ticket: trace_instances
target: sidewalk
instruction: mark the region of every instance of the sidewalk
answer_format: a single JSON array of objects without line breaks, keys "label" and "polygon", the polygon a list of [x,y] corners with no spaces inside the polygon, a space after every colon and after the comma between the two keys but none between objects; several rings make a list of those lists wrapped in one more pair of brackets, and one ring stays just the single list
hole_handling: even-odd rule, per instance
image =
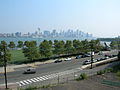
[{"label": "sidewalk", "polygon": [[[7,88],[8,86],[8,90],[18,90],[18,85],[14,83],[8,83]],[[1,85],[0,86],[0,90],[6,90],[5,87],[5,85],[3,84]]]}]

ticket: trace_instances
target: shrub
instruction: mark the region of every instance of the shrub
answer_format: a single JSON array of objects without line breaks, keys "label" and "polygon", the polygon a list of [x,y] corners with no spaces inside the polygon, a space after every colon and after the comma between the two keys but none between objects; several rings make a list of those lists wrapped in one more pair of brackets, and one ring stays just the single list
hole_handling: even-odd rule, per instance
[{"label": "shrub", "polygon": [[108,68],[104,70],[106,71],[104,72],[107,72],[108,73],[113,71],[113,68]]},{"label": "shrub", "polygon": [[101,70],[97,72],[97,75],[101,75],[105,73],[105,70]]},{"label": "shrub", "polygon": [[44,85],[40,88],[46,88],[50,87],[50,85]]},{"label": "shrub", "polygon": [[36,86],[30,86],[30,87],[23,89],[26,90],[37,90],[39,88]]},{"label": "shrub", "polygon": [[87,79],[88,78],[87,74],[83,73],[81,74],[80,75],[76,80],[78,80],[76,81]]},{"label": "shrub", "polygon": [[120,76],[120,72],[119,70],[116,74],[119,78]]}]

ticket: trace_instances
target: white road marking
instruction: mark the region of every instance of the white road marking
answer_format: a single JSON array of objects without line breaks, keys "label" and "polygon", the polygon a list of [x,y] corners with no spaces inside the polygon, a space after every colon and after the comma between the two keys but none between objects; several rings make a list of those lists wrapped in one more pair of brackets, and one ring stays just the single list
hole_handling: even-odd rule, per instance
[{"label": "white road marking", "polygon": [[38,80],[43,81],[41,78],[37,77],[37,79],[40,79]]},{"label": "white road marking", "polygon": [[20,81],[21,84],[26,85],[23,81]]},{"label": "white road marking", "polygon": [[31,83],[32,83],[32,81],[28,79],[26,80]]},{"label": "white road marking", "polygon": [[30,79],[31,81],[36,82],[34,79]]},{"label": "white road marking", "polygon": [[[45,80],[54,78],[60,76],[64,75],[69,74],[80,71],[81,70],[83,69],[81,68],[76,68],[74,69],[68,70],[61,72],[48,75],[44,75],[44,76],[37,77],[30,79],[25,80],[17,82],[16,83],[20,86],[28,85],[29,84],[35,82],[33,83],[43,81]],[[75,76],[76,76],[76,75],[75,74]]]},{"label": "white road marking", "polygon": [[21,86],[23,85],[19,82],[15,82],[20,86]]},{"label": "white road marking", "polygon": [[26,83],[27,84],[31,84],[25,80],[22,81]]},{"label": "white road marking", "polygon": [[42,80],[46,80],[46,79],[42,77],[38,77],[42,79]]},{"label": "white road marking", "polygon": [[38,79],[34,78],[33,77],[34,80],[39,81]]}]

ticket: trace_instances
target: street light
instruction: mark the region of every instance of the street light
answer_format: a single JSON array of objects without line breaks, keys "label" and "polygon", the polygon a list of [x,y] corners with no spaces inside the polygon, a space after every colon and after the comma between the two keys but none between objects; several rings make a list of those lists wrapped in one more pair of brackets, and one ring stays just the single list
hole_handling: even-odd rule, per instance
[{"label": "street light", "polygon": [[92,43],[90,44],[91,50],[91,70],[93,67],[93,58],[94,54],[93,49],[93,44]]},{"label": "street light", "polygon": [[1,52],[1,56],[3,56],[4,63],[3,67],[4,65],[4,70],[5,82],[6,89],[8,89],[7,84],[7,79],[6,68],[7,64],[6,55],[6,45],[3,45],[3,52]]}]

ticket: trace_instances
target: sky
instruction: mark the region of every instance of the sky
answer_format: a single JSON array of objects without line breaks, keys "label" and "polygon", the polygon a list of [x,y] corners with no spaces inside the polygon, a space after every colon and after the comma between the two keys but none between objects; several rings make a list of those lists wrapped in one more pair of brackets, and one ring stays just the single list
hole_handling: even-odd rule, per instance
[{"label": "sky", "polygon": [[41,31],[48,30],[52,31],[54,29],[58,30],[56,31],[72,29],[74,30],[78,29],[84,32],[92,33],[94,37],[118,37],[116,36],[120,35],[120,0],[0,0],[0,33],[9,33],[20,32],[25,33],[30,32],[32,33],[36,31],[38,27],[41,28]]}]

